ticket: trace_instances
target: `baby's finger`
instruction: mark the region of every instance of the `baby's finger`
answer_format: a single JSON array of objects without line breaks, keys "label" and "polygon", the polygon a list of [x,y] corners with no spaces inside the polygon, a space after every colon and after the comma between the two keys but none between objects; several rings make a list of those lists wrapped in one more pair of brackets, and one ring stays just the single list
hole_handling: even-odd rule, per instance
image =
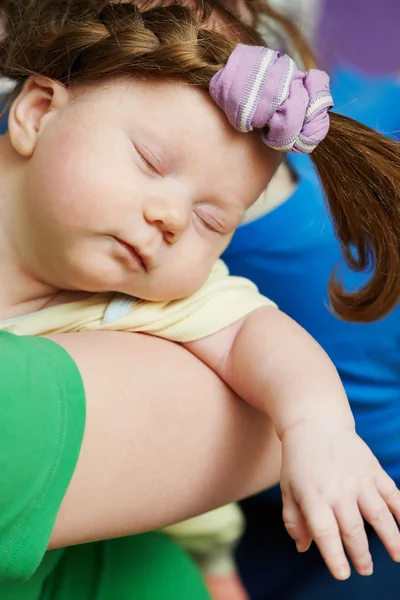
[{"label": "baby's finger", "polygon": [[353,500],[334,507],[334,510],[344,545],[351,560],[355,568],[360,575],[371,575],[373,570],[373,565],[371,555],[369,551],[369,547],[367,535],[365,529],[365,525],[356,502]]},{"label": "baby's finger", "polygon": [[386,503],[375,487],[364,488],[359,497],[358,502],[360,510],[364,518],[373,528],[385,546],[392,559],[396,561],[400,561],[400,533],[397,525]]},{"label": "baby's finger", "polygon": [[303,508],[303,513],[306,519],[309,531],[318,547],[323,558],[330,571],[334,577],[340,580],[345,580],[351,575],[350,566],[345,554],[336,518],[330,505],[322,505],[311,504]]},{"label": "baby's finger", "polygon": [[291,494],[283,494],[283,518],[286,529],[288,533],[296,543],[297,550],[300,552],[304,552],[308,550],[311,544],[312,539],[305,520],[298,505]]},{"label": "baby's finger", "polygon": [[383,471],[381,472],[377,478],[376,481],[377,488],[382,497],[395,517],[400,526],[400,492],[393,480]]}]

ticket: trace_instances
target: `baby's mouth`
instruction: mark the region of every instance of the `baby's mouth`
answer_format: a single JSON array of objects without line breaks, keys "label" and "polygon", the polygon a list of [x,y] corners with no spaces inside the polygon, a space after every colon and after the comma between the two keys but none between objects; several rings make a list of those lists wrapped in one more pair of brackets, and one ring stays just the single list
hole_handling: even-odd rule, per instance
[{"label": "baby's mouth", "polygon": [[132,245],[125,241],[120,239],[121,238],[114,237],[120,247],[122,247],[127,255],[129,255],[130,259],[134,262],[134,264],[140,267],[143,271],[147,272],[150,267],[150,262],[148,258],[144,257],[140,250],[137,246]]}]

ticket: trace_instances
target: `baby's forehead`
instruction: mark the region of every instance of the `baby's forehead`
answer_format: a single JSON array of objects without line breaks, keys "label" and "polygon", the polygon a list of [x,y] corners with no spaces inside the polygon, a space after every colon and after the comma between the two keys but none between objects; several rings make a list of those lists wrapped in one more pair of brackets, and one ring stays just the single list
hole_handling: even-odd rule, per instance
[{"label": "baby's forehead", "polygon": [[[186,84],[162,80],[146,81],[118,82],[115,91],[104,86],[105,112],[100,119],[118,127],[122,123],[139,145],[143,145],[166,166],[165,171],[169,173],[182,173],[195,186],[198,193],[241,199],[246,209],[268,183],[277,165],[278,153],[265,146],[258,132],[242,133],[235,130],[229,123],[225,115],[206,91]],[[93,101],[96,106],[102,96],[93,89]],[[86,107],[90,119],[95,118],[91,104]]]}]

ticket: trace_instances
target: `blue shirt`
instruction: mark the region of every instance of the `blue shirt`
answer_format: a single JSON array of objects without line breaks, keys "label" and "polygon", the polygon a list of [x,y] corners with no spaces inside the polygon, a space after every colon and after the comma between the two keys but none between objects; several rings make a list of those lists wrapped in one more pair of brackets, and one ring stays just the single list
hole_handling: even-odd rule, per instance
[{"label": "blue shirt", "polygon": [[[334,317],[327,308],[327,292],[329,276],[336,265],[341,265],[340,271],[348,288],[361,286],[367,275],[355,274],[346,268],[326,210],[320,185],[309,157],[293,155],[289,159],[298,181],[296,190],[288,201],[268,214],[239,228],[223,258],[227,262],[232,274],[248,277],[256,283],[262,293],[277,302],[280,308],[305,328],[325,349],[337,367],[347,392],[355,418],[358,432],[367,443],[388,473],[400,484],[400,307],[380,322],[369,324],[359,324],[343,322]],[[336,111],[359,120],[383,133],[394,136],[400,125],[400,84],[389,78],[370,79],[354,72],[341,70],[333,76],[332,87]]]}]

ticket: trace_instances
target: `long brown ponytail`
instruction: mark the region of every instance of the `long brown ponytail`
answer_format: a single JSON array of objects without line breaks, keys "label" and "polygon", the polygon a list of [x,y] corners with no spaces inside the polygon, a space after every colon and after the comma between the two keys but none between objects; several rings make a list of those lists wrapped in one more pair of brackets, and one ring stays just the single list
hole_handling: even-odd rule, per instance
[{"label": "long brown ponytail", "polygon": [[348,293],[333,273],[330,285],[330,297],[334,311],[343,319],[357,321],[372,321],[385,316],[400,301],[400,145],[352,119],[332,113],[329,134],[311,155],[323,185],[335,228],[349,267],[356,271],[371,270],[371,278],[361,289]]}]

